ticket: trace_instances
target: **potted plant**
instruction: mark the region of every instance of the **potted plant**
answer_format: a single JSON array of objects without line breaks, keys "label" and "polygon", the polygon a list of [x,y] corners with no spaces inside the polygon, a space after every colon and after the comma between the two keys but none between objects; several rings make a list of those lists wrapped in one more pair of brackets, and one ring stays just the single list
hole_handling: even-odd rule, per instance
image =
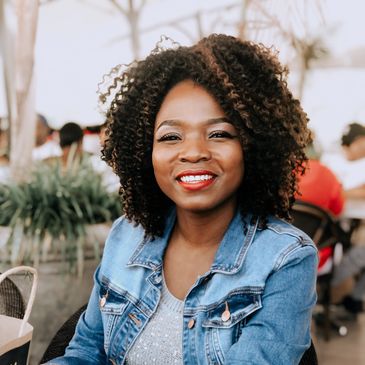
[{"label": "potted plant", "polygon": [[[68,268],[81,274],[86,253],[87,227],[99,223],[110,222],[121,214],[121,209],[118,194],[108,192],[102,183],[102,177],[93,170],[87,159],[84,159],[80,162],[71,164],[67,169],[63,169],[59,163],[37,165],[28,182],[5,184],[0,184],[0,226],[10,227],[10,233],[7,242],[7,256],[12,265],[27,262],[37,266],[41,261],[58,259],[68,264]],[[94,256],[100,256],[99,244],[93,243]]]}]

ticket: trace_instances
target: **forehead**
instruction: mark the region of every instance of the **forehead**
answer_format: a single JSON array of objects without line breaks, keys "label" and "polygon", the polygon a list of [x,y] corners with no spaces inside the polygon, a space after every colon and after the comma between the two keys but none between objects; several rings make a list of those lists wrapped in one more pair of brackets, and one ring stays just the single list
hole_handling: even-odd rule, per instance
[{"label": "forehead", "polygon": [[166,120],[177,119],[181,120],[196,121],[203,119],[210,119],[220,117],[224,117],[225,113],[219,103],[212,94],[211,94],[203,87],[190,80],[185,80],[174,86],[166,95],[157,114],[156,123],[158,124]]}]

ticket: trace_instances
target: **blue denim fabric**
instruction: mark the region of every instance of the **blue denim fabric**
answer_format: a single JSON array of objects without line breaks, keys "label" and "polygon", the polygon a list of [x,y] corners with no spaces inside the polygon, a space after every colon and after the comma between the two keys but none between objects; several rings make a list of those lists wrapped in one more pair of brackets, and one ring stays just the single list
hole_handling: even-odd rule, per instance
[{"label": "blue denim fabric", "polygon": [[[304,351],[310,346],[310,333],[311,311],[316,299],[315,287],[317,263],[317,251],[311,240],[303,233],[286,222],[270,217],[265,228],[260,228],[257,218],[249,216],[243,218],[237,213],[226,232],[217,252],[210,271],[198,278],[186,297],[183,322],[183,364],[230,364],[281,365],[298,364]],[[84,364],[124,364],[127,353],[157,307],[161,295],[163,255],[176,218],[174,214],[168,219],[163,237],[150,241],[143,240],[144,233],[141,227],[135,227],[123,217],[115,222],[108,237],[102,261],[95,274],[95,283],[86,312],[81,316],[74,336],[64,357],[53,360],[51,364]],[[227,302],[230,313],[229,320],[223,321],[222,316]],[[189,330],[188,323],[193,318],[196,324]],[[101,298],[107,298],[104,305],[100,305]]]}]

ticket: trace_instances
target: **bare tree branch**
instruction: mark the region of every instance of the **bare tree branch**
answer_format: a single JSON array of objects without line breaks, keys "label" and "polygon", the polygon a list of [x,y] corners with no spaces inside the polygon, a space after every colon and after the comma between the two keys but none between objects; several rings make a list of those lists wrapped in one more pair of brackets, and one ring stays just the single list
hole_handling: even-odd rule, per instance
[{"label": "bare tree branch", "polygon": [[39,5],[46,5],[50,3],[52,3],[60,0],[39,0]]},{"label": "bare tree branch", "polygon": [[179,23],[175,23],[171,22],[167,24],[170,27],[172,27],[178,30],[183,34],[193,43],[196,39],[196,37]]},{"label": "bare tree branch", "polygon": [[142,0],[140,6],[139,5],[137,12],[138,10],[138,12],[142,10],[142,8],[146,5],[147,1],[148,0]]},{"label": "bare tree branch", "polygon": [[125,16],[128,18],[129,13],[119,4],[117,0],[110,0],[110,1],[117,9],[119,11]]}]

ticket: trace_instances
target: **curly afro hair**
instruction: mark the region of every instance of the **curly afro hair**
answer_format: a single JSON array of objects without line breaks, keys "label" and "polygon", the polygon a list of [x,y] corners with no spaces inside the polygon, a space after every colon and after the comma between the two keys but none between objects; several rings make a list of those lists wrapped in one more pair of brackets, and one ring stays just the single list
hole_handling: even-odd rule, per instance
[{"label": "curly afro hair", "polygon": [[161,191],[154,177],[151,159],[155,119],[164,98],[168,91],[179,82],[188,79],[202,86],[213,95],[239,133],[244,152],[245,175],[239,191],[239,206],[242,214],[251,213],[264,217],[273,215],[290,220],[290,210],[297,187],[297,173],[304,173],[304,163],[306,159],[304,149],[311,137],[307,126],[308,120],[299,103],[288,89],[286,81],[287,70],[281,66],[275,54],[269,49],[261,45],[246,41],[244,42],[232,36],[214,34],[200,40],[195,46],[153,51],[145,60],[133,63],[124,73],[115,77],[107,92],[101,95],[104,100],[114,92],[113,99],[107,114],[106,141],[103,150],[103,158],[113,169],[120,179],[121,186],[120,191],[126,217],[136,224],[141,224],[147,236],[153,237],[162,235],[167,212],[173,204]]}]

